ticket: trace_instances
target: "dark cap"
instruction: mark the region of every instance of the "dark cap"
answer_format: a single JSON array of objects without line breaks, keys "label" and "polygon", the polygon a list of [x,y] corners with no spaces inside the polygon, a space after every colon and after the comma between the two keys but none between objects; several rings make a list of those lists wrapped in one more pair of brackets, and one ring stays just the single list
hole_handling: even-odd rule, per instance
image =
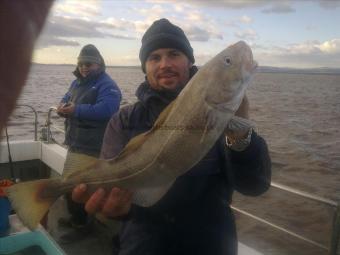
[{"label": "dark cap", "polygon": [[166,19],[163,18],[154,22],[147,30],[142,38],[142,46],[140,50],[139,56],[142,66],[143,73],[145,70],[145,63],[147,58],[152,51],[162,48],[172,48],[177,49],[184,53],[193,64],[195,61],[192,48],[185,34],[181,28],[171,23]]},{"label": "dark cap", "polygon": [[89,45],[86,45],[82,48],[78,57],[78,63],[81,62],[85,62],[96,63],[103,66],[105,65],[104,60],[97,48],[93,45],[91,44],[87,44]]}]

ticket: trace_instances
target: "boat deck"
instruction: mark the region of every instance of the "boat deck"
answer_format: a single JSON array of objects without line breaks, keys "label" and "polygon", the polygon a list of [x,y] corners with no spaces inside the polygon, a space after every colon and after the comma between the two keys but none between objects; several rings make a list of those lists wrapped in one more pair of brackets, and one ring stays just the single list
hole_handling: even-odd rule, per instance
[{"label": "boat deck", "polygon": [[[61,248],[66,254],[70,255],[83,254],[81,255],[99,254],[104,255],[112,253],[111,240],[113,233],[112,228],[108,228],[99,223],[96,223],[93,232],[81,240],[74,243],[64,244],[58,242],[60,236],[65,233],[65,230],[58,226],[57,222],[60,217],[68,217],[68,215],[64,198],[59,198],[58,200],[50,209],[46,226],[46,232]],[[28,162],[34,160],[39,160],[51,169],[51,176],[56,176],[61,175],[66,157],[66,149],[56,144],[49,144],[39,141],[15,141],[10,143],[12,158],[13,162]],[[239,255],[263,255],[263,254],[242,243],[239,242]],[[8,152],[5,143],[0,143],[0,164],[8,164]],[[24,226],[20,226],[20,222],[16,219],[16,231],[29,231]],[[0,178],[8,178],[9,173],[6,174],[1,174]]]}]

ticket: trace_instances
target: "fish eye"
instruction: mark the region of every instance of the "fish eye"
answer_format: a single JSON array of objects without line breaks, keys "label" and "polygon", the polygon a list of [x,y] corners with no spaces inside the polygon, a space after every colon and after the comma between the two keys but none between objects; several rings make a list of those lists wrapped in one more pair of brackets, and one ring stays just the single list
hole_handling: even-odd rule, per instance
[{"label": "fish eye", "polygon": [[231,57],[227,56],[226,57],[225,55],[224,60],[225,65],[230,66],[232,63]]}]

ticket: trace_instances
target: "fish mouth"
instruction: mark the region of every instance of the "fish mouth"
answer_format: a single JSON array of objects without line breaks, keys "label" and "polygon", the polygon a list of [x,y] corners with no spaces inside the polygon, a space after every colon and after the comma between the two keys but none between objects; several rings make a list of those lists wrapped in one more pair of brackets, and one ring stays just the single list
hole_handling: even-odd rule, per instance
[{"label": "fish mouth", "polygon": [[253,60],[251,60],[251,61],[245,64],[242,69],[242,78],[243,76],[242,82],[247,82],[249,78],[253,75],[258,66],[258,65],[257,61]]},{"label": "fish mouth", "polygon": [[246,70],[250,73],[252,74],[254,72],[258,66],[257,60],[256,62],[254,59],[251,59],[250,64],[249,62],[246,66]]}]

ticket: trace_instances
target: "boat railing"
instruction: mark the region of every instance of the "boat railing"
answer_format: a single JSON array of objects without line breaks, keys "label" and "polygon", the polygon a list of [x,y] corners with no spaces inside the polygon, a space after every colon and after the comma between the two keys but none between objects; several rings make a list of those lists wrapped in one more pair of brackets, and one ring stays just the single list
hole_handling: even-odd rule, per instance
[{"label": "boat railing", "polygon": [[[330,244],[328,247],[322,244],[305,237],[286,228],[280,226],[255,215],[234,206],[232,206],[232,209],[244,215],[269,226],[280,231],[288,234],[303,241],[307,242],[324,250],[328,252],[329,255],[337,255],[340,237],[340,203],[332,200],[328,199],[292,188],[275,182],[271,182],[271,187],[311,200],[330,206],[334,209],[332,226],[332,230]],[[48,143],[56,143],[62,145],[53,138],[51,129],[57,130],[58,132],[65,133],[65,131],[52,123],[51,119],[52,117],[52,113],[57,111],[57,107],[50,107],[48,111],[46,122],[44,127],[46,131],[42,131],[42,140]],[[35,119],[34,124],[34,138],[36,142],[38,138],[38,115],[36,110],[32,106],[26,105],[17,105],[17,107],[28,107],[33,111]]]},{"label": "boat railing", "polygon": [[329,255],[337,255],[338,247],[340,239],[340,203],[338,202],[315,195],[310,194],[287,186],[275,182],[271,182],[271,187],[294,194],[307,199],[331,206],[334,210],[333,214],[332,229],[330,243],[329,247],[328,247],[310,239],[296,233],[286,228],[280,226],[248,212],[232,205],[232,209],[240,213],[257,221],[265,224],[273,228],[290,235],[303,241],[307,242],[312,245],[316,246],[328,252]]},{"label": "boat railing", "polygon": [[33,121],[34,129],[34,141],[37,141],[38,139],[38,123],[39,125],[38,118],[38,114],[34,107],[30,106],[31,105],[22,104],[18,104],[17,103],[16,108],[21,108],[25,107],[30,109],[34,115],[34,123]]},{"label": "boat railing", "polygon": [[58,132],[65,133],[64,129],[61,128],[56,125],[53,125],[52,120],[51,122],[53,112],[57,112],[57,108],[55,107],[50,107],[47,114],[47,118],[45,124],[45,131],[41,132],[43,133],[44,140],[48,143],[56,143],[62,146],[63,145],[54,139],[53,138],[51,129],[57,130]]},{"label": "boat railing", "polygon": [[[337,253],[340,235],[340,203],[315,195],[310,194],[278,183],[272,181],[271,187],[297,195],[301,197],[315,201],[330,206],[335,209],[334,210],[332,228],[331,241],[329,247],[312,240],[296,233],[286,228],[277,225],[255,215],[233,206],[232,207],[234,210],[246,216],[254,219],[278,230],[288,234],[303,241],[307,242],[324,250],[328,251],[328,255],[336,255]],[[51,114],[56,111],[56,107],[50,107],[48,113],[46,124],[47,124],[47,131],[49,135],[51,132],[51,128],[57,129],[59,131],[64,133],[64,130],[52,125],[51,120]],[[53,142],[51,140],[52,136],[48,135],[47,143]]]}]

